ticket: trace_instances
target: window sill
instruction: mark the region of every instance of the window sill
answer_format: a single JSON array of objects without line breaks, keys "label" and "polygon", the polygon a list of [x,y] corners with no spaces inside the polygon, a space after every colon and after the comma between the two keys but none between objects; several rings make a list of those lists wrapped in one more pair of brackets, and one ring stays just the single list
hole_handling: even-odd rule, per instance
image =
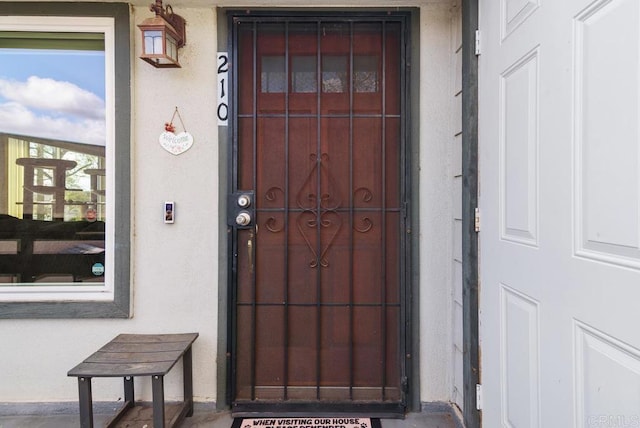
[{"label": "window sill", "polygon": [[110,300],[101,301],[95,300],[95,292],[91,294],[94,300],[88,301],[70,301],[66,300],[46,301],[0,301],[0,319],[65,319],[88,318],[130,318],[129,297],[117,300],[113,299],[113,293]]}]

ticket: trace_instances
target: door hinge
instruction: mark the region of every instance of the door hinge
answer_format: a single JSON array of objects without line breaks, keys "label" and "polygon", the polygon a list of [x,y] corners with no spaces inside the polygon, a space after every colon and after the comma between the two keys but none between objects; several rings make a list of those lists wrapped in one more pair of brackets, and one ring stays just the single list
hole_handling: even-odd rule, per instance
[{"label": "door hinge", "polygon": [[408,378],[405,376],[403,376],[401,382],[401,386],[402,390],[405,394],[408,393],[409,386],[408,382]]},{"label": "door hinge", "polygon": [[403,405],[407,405],[407,396],[409,391],[409,387],[408,378],[404,375],[401,380],[401,400]]},{"label": "door hinge", "polygon": [[474,216],[474,228],[475,232],[479,232],[480,230],[480,210],[477,206],[475,209]]},{"label": "door hinge", "polygon": [[476,30],[475,33],[475,55],[478,56],[481,54],[481,37],[480,30]]},{"label": "door hinge", "polygon": [[480,384],[476,384],[476,410],[482,410],[482,385]]}]

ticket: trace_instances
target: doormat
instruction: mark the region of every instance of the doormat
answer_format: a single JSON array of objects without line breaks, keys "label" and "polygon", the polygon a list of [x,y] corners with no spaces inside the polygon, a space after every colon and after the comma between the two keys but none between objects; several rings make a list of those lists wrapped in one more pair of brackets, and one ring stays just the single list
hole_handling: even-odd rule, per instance
[{"label": "doormat", "polygon": [[290,417],[284,418],[270,417],[268,418],[235,418],[231,428],[381,428],[380,419],[376,418],[344,417]]}]

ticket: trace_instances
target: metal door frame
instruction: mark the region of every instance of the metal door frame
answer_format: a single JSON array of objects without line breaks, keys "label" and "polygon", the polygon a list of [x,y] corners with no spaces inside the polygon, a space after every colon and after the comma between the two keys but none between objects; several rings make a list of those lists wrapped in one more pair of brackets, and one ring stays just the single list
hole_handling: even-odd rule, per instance
[{"label": "metal door frame", "polygon": [[[400,236],[400,256],[403,260],[401,278],[401,323],[403,334],[399,341],[399,352],[401,356],[401,378],[403,397],[402,404],[378,402],[373,404],[352,402],[334,403],[315,402],[303,405],[284,402],[280,404],[255,402],[250,406],[244,404],[238,415],[258,412],[262,415],[305,412],[315,414],[343,412],[369,414],[373,412],[380,417],[397,417],[402,415],[408,406],[413,411],[412,404],[419,401],[416,381],[412,374],[417,368],[417,363],[414,332],[418,323],[413,318],[412,312],[416,304],[414,284],[417,278],[412,271],[412,248],[416,248],[415,237],[411,235],[411,230],[418,227],[411,216],[417,208],[417,202],[413,207],[408,203],[417,196],[412,191],[411,183],[414,176],[411,166],[412,155],[418,151],[410,145],[411,127],[409,117],[411,101],[409,95],[411,40],[411,13],[407,11],[393,11],[385,10],[370,12],[353,11],[337,12],[316,11],[306,12],[228,10],[227,14],[228,50],[230,54],[230,85],[232,96],[229,101],[230,107],[228,134],[229,148],[228,153],[227,194],[237,193],[237,165],[238,157],[237,108],[238,86],[237,59],[238,51],[236,27],[234,23],[238,21],[268,22],[309,21],[330,20],[334,22],[399,22],[401,26],[400,98],[401,102],[401,190],[404,207],[403,225],[406,233]],[[236,347],[235,293],[237,282],[237,229],[227,226],[227,271],[228,283],[226,309],[227,314],[226,379],[226,403],[232,406],[235,394],[234,354]],[[227,195],[221,195],[222,201]]]},{"label": "metal door frame", "polygon": [[479,428],[481,424],[481,412],[478,408],[478,399],[476,386],[481,384],[479,328],[479,266],[478,233],[475,227],[475,220],[479,189],[478,172],[478,55],[476,51],[477,34],[479,22],[479,0],[462,0],[462,170],[462,246],[463,268],[463,346],[465,351],[463,357],[463,417],[465,425],[470,428]]}]

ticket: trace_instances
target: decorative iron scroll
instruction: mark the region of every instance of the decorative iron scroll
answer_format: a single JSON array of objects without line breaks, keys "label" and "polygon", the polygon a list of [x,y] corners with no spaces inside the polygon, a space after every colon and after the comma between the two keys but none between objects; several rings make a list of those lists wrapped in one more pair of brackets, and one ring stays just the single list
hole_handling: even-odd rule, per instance
[{"label": "decorative iron scroll", "polygon": [[370,189],[369,189],[365,187],[361,187],[353,191],[354,197],[354,199],[357,198],[358,194],[360,194],[363,202],[370,202],[373,198],[373,194]]},{"label": "decorative iron scroll", "polygon": [[[285,191],[280,187],[275,186],[271,187],[265,192],[264,197],[267,201],[272,202],[277,201],[278,193],[285,195]],[[277,226],[277,219],[272,216],[265,221],[264,225],[266,229],[273,233],[278,233],[284,230],[284,225],[280,227]]]},{"label": "decorative iron scroll", "polygon": [[275,217],[271,216],[265,222],[265,226],[270,232],[274,233],[278,233],[284,230],[284,225],[280,227],[277,227],[277,220]]},{"label": "decorative iron scroll", "polygon": [[276,186],[273,186],[266,191],[264,196],[266,200],[272,202],[276,201],[278,192],[282,193],[283,195],[285,194],[284,190],[280,187]]},{"label": "decorative iron scroll", "polygon": [[359,227],[358,225],[354,224],[353,229],[358,232],[363,233],[369,232],[373,227],[373,223],[372,220],[368,217],[362,217],[360,220],[361,226]]},{"label": "decorative iron scroll", "polygon": [[[312,166],[306,179],[299,191],[296,198],[297,203],[299,207],[305,210],[317,211],[318,207],[322,210],[326,211],[337,210],[341,205],[341,198],[335,199],[331,192],[337,193],[338,189],[328,167],[329,157],[328,153],[324,153],[319,157],[315,154],[310,154],[310,159]],[[318,199],[316,192],[319,190],[319,186],[315,179],[322,178],[323,176],[327,178],[329,187],[328,192],[322,193]],[[333,200],[335,202],[330,205]]]},{"label": "decorative iron scroll", "polygon": [[[306,178],[296,195],[296,204],[302,211],[297,218],[297,228],[313,256],[309,263],[310,268],[323,267],[329,267],[327,255],[343,225],[343,220],[338,212],[342,204],[342,199],[338,193],[338,189],[329,167],[329,156],[326,152],[319,157],[315,154],[309,155],[311,166]],[[368,233],[373,227],[373,221],[368,216],[361,216],[353,225],[353,229],[360,233]],[[353,198],[366,203],[373,201],[373,193],[369,188],[360,187],[353,191]],[[272,233],[278,233],[284,231],[285,225],[279,226],[277,217],[271,216],[264,223],[265,228]],[[330,234],[328,244],[319,247],[312,244],[313,233],[320,233],[324,230]],[[264,197],[267,201],[272,202],[277,201],[279,192],[284,196],[285,192],[281,187],[273,186],[265,192]],[[329,189],[320,189],[324,177]]]},{"label": "decorative iron scroll", "polygon": [[[342,220],[337,210],[341,205],[341,198],[337,196],[338,189],[329,168],[329,156],[326,152],[319,157],[315,154],[309,155],[312,165],[307,178],[300,189],[296,197],[297,205],[304,211],[297,217],[297,227],[313,256],[309,264],[312,269],[319,266],[328,267],[329,262],[326,256],[342,226]],[[319,231],[323,229],[328,230],[330,234],[329,241],[324,247],[320,246],[318,255],[318,249],[314,247],[308,234],[304,232],[310,229]],[[324,176],[327,180],[328,188],[321,192],[320,185]]]},{"label": "decorative iron scroll", "polygon": [[[353,191],[354,199],[357,199],[359,194],[362,201],[367,203],[371,202],[373,198],[373,194],[370,189],[365,187],[361,187]],[[370,231],[373,227],[373,223],[370,218],[365,216],[360,219],[360,227],[356,224],[353,225],[354,230],[361,233],[365,233]]]}]

